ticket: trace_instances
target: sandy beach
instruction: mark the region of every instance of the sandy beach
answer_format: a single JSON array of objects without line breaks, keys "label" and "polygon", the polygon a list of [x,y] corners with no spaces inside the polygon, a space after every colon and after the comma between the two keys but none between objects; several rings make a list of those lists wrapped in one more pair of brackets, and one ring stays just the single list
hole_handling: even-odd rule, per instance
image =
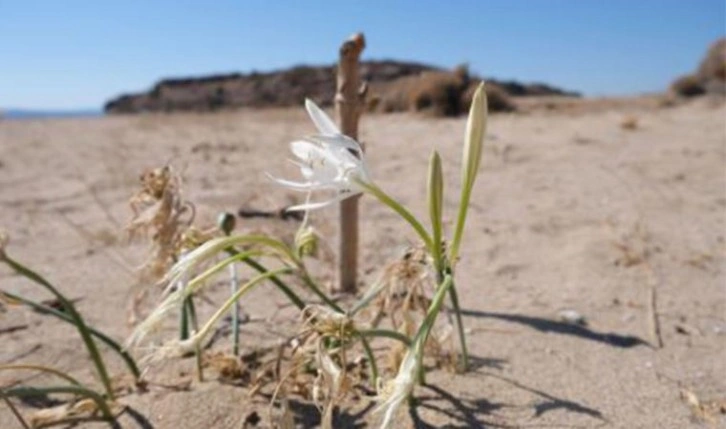
[{"label": "sandy beach", "polygon": [[[429,374],[429,386],[416,388],[417,407],[402,412],[397,427],[504,428],[576,427],[653,428],[723,427],[726,423],[726,119],[726,105],[706,98],[665,107],[652,100],[623,100],[550,108],[524,109],[524,113],[491,115],[481,172],[477,182],[457,275],[473,366],[465,375],[436,370]],[[147,255],[148,242],[127,242],[124,228],[132,214],[128,200],[138,188],[138,177],[145,169],[170,164],[184,177],[184,197],[196,204],[196,225],[213,226],[220,211],[236,212],[243,207],[272,211],[303,200],[303,195],[277,187],[265,176],[295,177],[295,168],[287,163],[289,142],[314,131],[302,108],[195,114],[148,115],[93,118],[0,121],[0,227],[11,236],[8,252],[53,281],[75,303],[88,322],[122,342],[130,334],[127,307],[138,286],[136,269]],[[433,119],[411,114],[363,116],[360,139],[367,144],[367,162],[374,181],[421,217],[426,218],[426,176],[429,153],[435,149],[441,152],[445,178],[445,228],[452,229],[458,199],[462,141],[466,119]],[[254,411],[262,418],[257,427],[268,427],[268,396],[251,396],[245,386],[217,382],[212,371],[204,382],[194,381],[194,359],[174,359],[149,369],[150,391],[122,396],[118,401],[132,410],[118,417],[122,428],[237,428]],[[84,381],[98,383],[76,330],[20,306],[7,306],[0,314],[0,364],[25,363],[52,365]],[[365,195],[361,200],[361,290],[374,281],[381,266],[417,242],[415,234],[388,209]],[[263,286],[241,301],[250,320],[241,327],[244,350],[275,343],[293,331],[300,317],[277,290]],[[259,231],[291,239],[299,223],[277,219],[238,219],[236,232]],[[338,415],[338,427],[373,427],[378,420],[365,396]],[[1,265],[1,288],[42,301],[49,294]],[[337,209],[315,211],[311,222],[335,247]],[[317,409],[308,402],[292,405],[300,427],[317,427]],[[0,386],[18,381],[42,385],[48,379],[22,373],[2,372]],[[21,427],[7,407],[0,404],[0,429]],[[324,258],[315,268],[324,283],[333,281],[333,265]],[[584,325],[564,321],[562,316],[574,312],[586,319]],[[224,288],[208,293],[210,302],[222,303]],[[146,312],[161,290],[150,286]],[[112,373],[123,374],[123,365],[111,356]],[[18,410],[31,414],[39,404],[25,403]],[[202,301],[199,313],[209,315],[215,307]],[[108,427],[105,423],[85,422],[76,427]],[[658,321],[662,346],[654,335],[653,320]]]}]

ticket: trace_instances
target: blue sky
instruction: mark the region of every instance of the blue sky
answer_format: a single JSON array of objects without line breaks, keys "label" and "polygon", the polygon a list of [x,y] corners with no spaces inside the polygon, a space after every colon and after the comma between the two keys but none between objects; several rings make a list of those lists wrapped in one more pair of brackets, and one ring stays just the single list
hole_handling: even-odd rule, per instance
[{"label": "blue sky", "polygon": [[297,64],[332,64],[341,41],[355,31],[363,30],[369,42],[363,58],[413,60],[448,67],[468,61],[473,71],[488,77],[544,82],[594,95],[616,95],[663,90],[675,76],[694,70],[709,44],[725,34],[725,0],[442,0],[274,1],[50,0],[0,0],[0,107],[59,109],[99,107],[107,100],[123,92],[145,90],[162,77],[253,70],[265,71]]}]

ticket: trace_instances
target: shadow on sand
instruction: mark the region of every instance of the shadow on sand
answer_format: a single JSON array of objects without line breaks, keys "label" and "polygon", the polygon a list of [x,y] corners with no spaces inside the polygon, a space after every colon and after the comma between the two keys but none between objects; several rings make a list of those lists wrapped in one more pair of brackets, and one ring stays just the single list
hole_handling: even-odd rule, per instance
[{"label": "shadow on sand", "polygon": [[[320,427],[321,421],[320,411],[314,404],[290,400],[290,408],[293,413],[296,426],[301,428],[308,429],[316,428]],[[350,413],[336,408],[333,417],[333,427],[344,429],[358,429],[367,427],[365,417],[376,405],[371,402],[363,409],[355,413]]]},{"label": "shadow on sand", "polygon": [[584,326],[555,321],[543,318],[522,315],[479,311],[463,309],[460,312],[465,316],[481,318],[491,318],[525,325],[542,332],[554,333],[564,335],[574,336],[579,338],[602,343],[615,347],[624,348],[629,348],[641,345],[650,346],[647,342],[636,336],[630,336],[611,333],[602,333],[594,331]]},{"label": "shadow on sand", "polygon": [[[437,427],[423,420],[418,411],[419,408],[428,409],[447,416],[453,423],[445,426],[449,428],[508,428],[523,427],[519,424],[512,425],[501,422],[505,418],[494,415],[497,411],[507,408],[521,408],[523,406],[492,402],[484,398],[468,399],[461,399],[440,387],[432,385],[423,386],[430,394],[422,394],[417,397],[414,404],[409,409],[409,414],[413,421],[415,428],[432,429]],[[533,418],[538,418],[550,411],[557,410],[564,410],[570,413],[584,415],[600,421],[599,426],[609,423],[598,410],[573,401],[557,397],[553,395],[525,385],[518,381],[490,373],[485,375],[508,383],[514,387],[536,395],[541,399],[533,405]]]}]

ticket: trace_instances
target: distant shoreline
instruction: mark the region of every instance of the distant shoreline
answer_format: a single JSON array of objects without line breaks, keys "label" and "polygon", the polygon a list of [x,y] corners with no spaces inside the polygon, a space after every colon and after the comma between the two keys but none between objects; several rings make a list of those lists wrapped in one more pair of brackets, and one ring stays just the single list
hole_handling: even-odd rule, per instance
[{"label": "distant shoreline", "polygon": [[0,118],[6,120],[39,119],[53,119],[76,118],[83,118],[100,117],[105,116],[103,111],[99,109],[67,110],[43,110],[21,109],[14,109],[0,109]]}]

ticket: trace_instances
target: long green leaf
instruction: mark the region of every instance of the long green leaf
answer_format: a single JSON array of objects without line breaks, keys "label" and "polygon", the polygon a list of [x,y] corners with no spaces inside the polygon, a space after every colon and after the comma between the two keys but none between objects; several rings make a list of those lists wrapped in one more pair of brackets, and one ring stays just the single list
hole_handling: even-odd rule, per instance
[{"label": "long green leaf", "polygon": [[465,373],[469,367],[469,362],[468,351],[463,323],[456,286],[452,279],[452,284],[449,290],[449,293],[456,320],[457,329],[460,341],[462,359],[460,371]]},{"label": "long green leaf", "polygon": [[[286,283],[285,283],[277,276],[271,276],[269,279],[288,297],[298,309],[302,310],[306,305],[304,301],[297,296]],[[240,260],[263,275],[264,274],[270,271],[267,268],[255,260],[249,257],[244,257]],[[241,253],[233,247],[229,246],[223,250],[231,255],[238,255]]]},{"label": "long green leaf", "polygon": [[432,227],[432,241],[431,252],[437,272],[443,269],[442,251],[442,237],[443,189],[443,175],[441,159],[437,151],[433,151],[429,161],[428,188],[427,198],[428,202],[430,219]]},{"label": "long green leaf", "polygon": [[458,252],[463,233],[471,196],[472,188],[476,179],[481,161],[483,149],[483,140],[485,135],[488,109],[485,89],[483,81],[477,89],[474,95],[468,118],[463,153],[461,194],[454,236],[451,243],[449,260],[453,267],[457,262]]},{"label": "long green leaf", "polygon": [[39,365],[25,364],[9,364],[7,365],[0,365],[0,371],[15,370],[27,370],[45,372],[56,376],[72,384],[77,386],[81,386],[81,383],[74,378],[67,374],[59,370],[52,368]]},{"label": "long green leaf", "polygon": [[229,310],[241,297],[255,286],[264,280],[274,276],[290,273],[292,269],[286,268],[280,269],[263,273],[251,279],[243,285],[219,307],[204,325],[192,338],[199,344],[211,331],[213,327]]},{"label": "long green leaf", "polygon": [[380,337],[393,339],[398,341],[402,343],[407,346],[407,347],[411,345],[411,339],[407,337],[407,336],[396,331],[385,329],[375,328],[377,329],[370,329],[360,330],[359,332],[362,336],[367,337]]},{"label": "long green leaf", "polygon": [[78,313],[73,304],[43,277],[4,254],[0,260],[5,262],[17,273],[29,279],[42,286],[52,293],[68,313],[82,338],[83,341],[96,368],[109,399],[114,399],[114,394],[110,379],[105,365],[96,345],[91,336],[90,330],[79,313]]},{"label": "long green leaf", "polygon": [[[123,348],[120,344],[103,333],[90,326],[88,328],[91,335],[92,335],[112,349],[123,359],[130,371],[137,381],[141,376],[140,371],[133,357],[127,352]],[[45,314],[53,316],[62,321],[67,323],[74,324],[74,320],[69,315],[51,307],[33,301],[24,297],[3,290],[0,294],[4,295],[12,300],[17,301],[32,308],[41,314]]]},{"label": "long green leaf", "polygon": [[113,420],[114,418],[104,398],[93,390],[79,386],[53,386],[49,387],[18,387],[4,390],[0,390],[0,394],[7,397],[22,397],[45,396],[52,394],[71,394],[86,397],[91,399],[95,402],[105,419],[109,420]]}]

